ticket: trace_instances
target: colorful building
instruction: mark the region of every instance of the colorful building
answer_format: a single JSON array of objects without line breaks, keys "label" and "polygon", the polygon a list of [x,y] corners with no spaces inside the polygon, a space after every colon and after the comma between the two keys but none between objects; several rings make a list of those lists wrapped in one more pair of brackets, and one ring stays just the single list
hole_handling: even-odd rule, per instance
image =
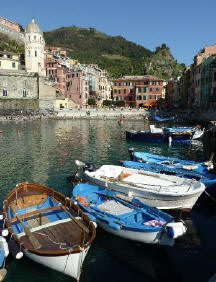
[{"label": "colorful building", "polygon": [[65,96],[70,100],[81,107],[86,106],[87,106],[88,102],[89,94],[89,84],[88,73],[82,70],[79,70],[75,71],[71,71],[66,73],[66,89]]},{"label": "colorful building", "polygon": [[158,100],[162,99],[163,80],[159,78],[149,75],[142,76],[125,76],[119,79],[113,80],[113,96],[114,100],[119,101],[124,101],[126,106],[127,107],[136,105],[136,107],[145,106],[149,107],[156,106]]},{"label": "colorful building", "polygon": [[24,36],[20,29],[20,26],[12,21],[9,20],[0,16],[0,32],[6,34],[15,39],[21,40],[22,41],[24,40]]}]

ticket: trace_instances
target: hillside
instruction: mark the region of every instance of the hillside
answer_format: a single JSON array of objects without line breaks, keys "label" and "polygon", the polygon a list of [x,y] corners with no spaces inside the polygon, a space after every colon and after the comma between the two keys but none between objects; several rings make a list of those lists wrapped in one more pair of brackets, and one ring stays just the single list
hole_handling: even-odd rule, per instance
[{"label": "hillside", "polygon": [[82,63],[97,63],[102,69],[107,69],[111,76],[115,78],[125,75],[146,74],[151,74],[166,79],[173,78],[180,76],[185,67],[184,64],[179,64],[172,56],[168,47],[163,43],[161,47],[157,47],[155,53],[141,46],[127,40],[120,36],[110,36],[91,28],[86,29],[74,26],[72,27],[64,27],[48,32],[44,32],[45,41],[47,46],[55,46],[64,48],[67,52],[68,56],[72,58],[77,59]]}]

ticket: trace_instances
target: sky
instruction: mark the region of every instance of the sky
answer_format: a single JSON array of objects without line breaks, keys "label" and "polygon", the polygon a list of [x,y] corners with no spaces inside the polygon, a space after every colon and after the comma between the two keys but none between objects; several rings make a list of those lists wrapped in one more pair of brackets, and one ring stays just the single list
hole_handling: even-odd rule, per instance
[{"label": "sky", "polygon": [[121,35],[126,39],[140,45],[152,51],[158,46],[164,43],[169,47],[172,54],[177,61],[189,65],[193,63],[193,58],[202,48],[216,43],[216,0],[129,0],[64,0],[60,1],[54,0],[39,0],[35,1],[29,0],[12,0],[8,1],[1,1],[0,12],[0,16],[20,24],[25,28],[33,17],[43,32],[53,30],[61,27],[76,26],[86,28],[91,27],[112,36]]}]

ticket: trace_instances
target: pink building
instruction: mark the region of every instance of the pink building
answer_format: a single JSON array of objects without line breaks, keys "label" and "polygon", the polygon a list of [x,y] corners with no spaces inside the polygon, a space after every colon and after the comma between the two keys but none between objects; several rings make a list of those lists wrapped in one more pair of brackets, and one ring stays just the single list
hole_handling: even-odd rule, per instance
[{"label": "pink building", "polygon": [[20,28],[19,25],[11,21],[0,16],[0,26],[3,28],[8,29],[14,31],[18,33],[20,32]]},{"label": "pink building", "polygon": [[76,70],[78,71],[71,71],[66,74],[66,92],[65,94],[68,99],[72,100],[72,101],[80,106],[85,106],[88,104],[89,92],[89,86],[88,73],[84,71],[80,70]]},{"label": "pink building", "polygon": [[54,83],[55,88],[59,90],[63,95],[65,95],[66,89],[66,73],[68,70],[68,68],[64,67],[61,66],[56,59],[50,58],[46,58],[45,60],[45,64],[46,76],[50,78]]}]

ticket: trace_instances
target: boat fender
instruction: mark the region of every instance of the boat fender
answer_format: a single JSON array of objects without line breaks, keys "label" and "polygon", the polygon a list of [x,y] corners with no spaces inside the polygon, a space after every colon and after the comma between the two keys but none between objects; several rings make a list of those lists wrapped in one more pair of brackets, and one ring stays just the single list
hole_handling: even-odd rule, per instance
[{"label": "boat fender", "polygon": [[8,243],[9,250],[11,255],[16,259],[21,259],[23,256],[23,251],[22,253],[21,248],[19,244],[14,240],[10,240]]},{"label": "boat fender", "polygon": [[181,222],[174,222],[172,223],[168,223],[166,226],[166,230],[169,237],[174,238],[174,239],[179,237],[185,234],[187,229],[185,225]]},{"label": "boat fender", "polygon": [[96,229],[97,227],[97,223],[95,221],[91,221],[93,224]]},{"label": "boat fender", "polygon": [[4,279],[7,274],[7,270],[4,268],[2,269],[0,269],[0,282],[4,280]]},{"label": "boat fender", "polygon": [[0,236],[0,246],[3,248],[5,256],[6,258],[9,254],[9,251],[8,244],[6,240],[3,236]]},{"label": "boat fender", "polygon": [[109,227],[115,230],[120,230],[121,228],[121,226],[120,225],[113,222],[110,222],[109,225]]},{"label": "boat fender", "polygon": [[86,164],[84,168],[86,170],[91,172],[94,171],[94,167],[93,163],[90,163],[90,162]]},{"label": "boat fender", "polygon": [[183,167],[181,168],[188,170],[193,170],[198,169],[198,166],[196,165],[183,165]]},{"label": "boat fender", "polygon": [[1,236],[7,237],[9,233],[8,229],[4,228],[3,228],[1,229],[0,230],[0,236],[3,235]]},{"label": "boat fender", "polygon": [[4,219],[3,214],[4,213],[0,213],[0,220],[3,220]]}]

